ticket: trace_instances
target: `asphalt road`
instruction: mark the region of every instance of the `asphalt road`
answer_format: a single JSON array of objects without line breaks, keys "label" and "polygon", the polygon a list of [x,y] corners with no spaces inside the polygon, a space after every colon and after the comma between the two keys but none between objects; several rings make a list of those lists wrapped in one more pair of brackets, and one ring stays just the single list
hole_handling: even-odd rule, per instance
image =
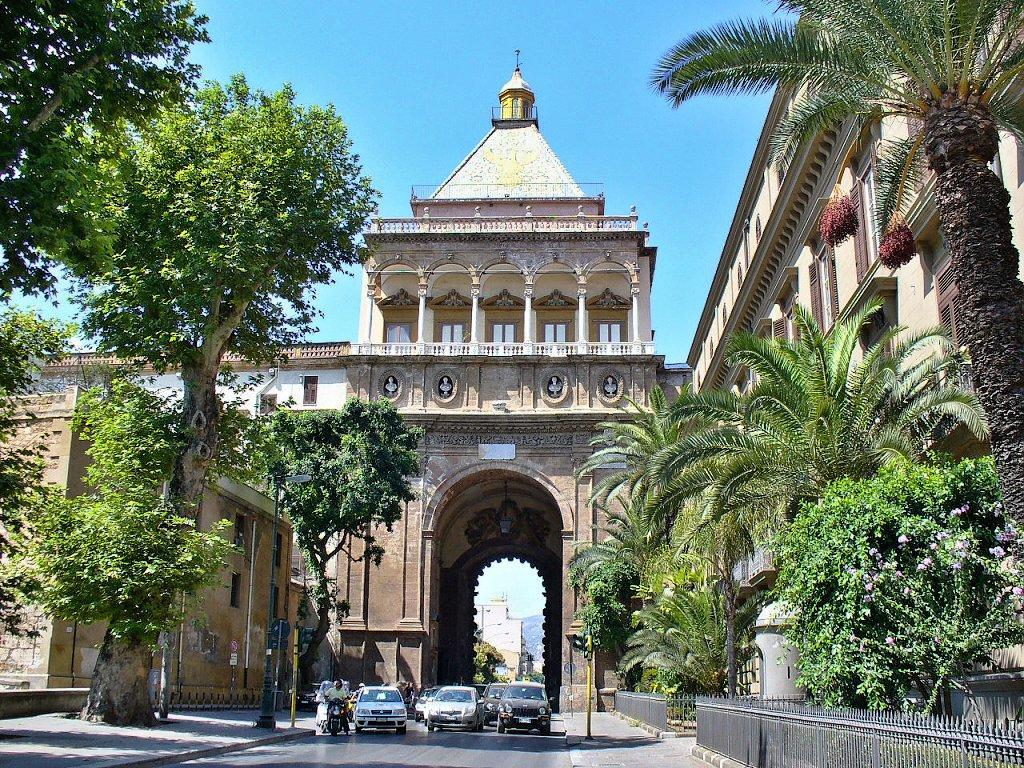
[{"label": "asphalt road", "polygon": [[193,768],[280,766],[299,768],[318,766],[351,765],[361,768],[569,768],[570,764],[564,733],[558,732],[548,736],[541,736],[535,732],[497,734],[493,727],[489,727],[482,733],[448,731],[428,733],[422,725],[409,721],[407,733],[403,736],[388,732],[364,732],[357,735],[331,737],[323,735],[181,764]]}]

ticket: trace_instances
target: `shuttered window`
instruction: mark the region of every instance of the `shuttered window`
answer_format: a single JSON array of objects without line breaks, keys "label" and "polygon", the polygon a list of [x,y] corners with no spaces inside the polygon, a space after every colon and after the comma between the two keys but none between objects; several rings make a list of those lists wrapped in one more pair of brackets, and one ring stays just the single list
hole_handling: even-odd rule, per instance
[{"label": "shuttered window", "polygon": [[318,376],[303,376],[303,405],[315,405],[317,401],[318,387]]},{"label": "shuttered window", "polygon": [[964,341],[959,326],[958,308],[959,304],[957,288],[953,275],[952,262],[950,259],[936,276],[937,298],[940,321],[949,331],[956,345],[962,345]]},{"label": "shuttered window", "polygon": [[773,337],[777,339],[788,339],[789,338],[786,318],[779,318],[773,322]]},{"label": "shuttered window", "polygon": [[819,325],[824,326],[818,264],[816,258],[808,267],[808,273],[812,316]]},{"label": "shuttered window", "polygon": [[824,257],[827,263],[827,267],[829,290],[828,292],[832,311],[832,321],[838,318],[840,306],[839,300],[836,261],[835,250],[827,245],[824,250]]}]

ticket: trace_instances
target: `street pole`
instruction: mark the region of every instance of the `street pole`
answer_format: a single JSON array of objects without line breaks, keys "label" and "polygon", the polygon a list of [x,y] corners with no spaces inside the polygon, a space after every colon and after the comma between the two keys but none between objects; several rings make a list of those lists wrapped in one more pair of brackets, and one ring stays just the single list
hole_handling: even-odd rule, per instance
[{"label": "street pole", "polygon": [[591,740],[592,736],[591,729],[592,707],[592,693],[594,672],[593,649],[593,642],[592,635],[588,633],[587,636],[587,690],[586,694],[587,698],[586,721],[586,738]]},{"label": "street pole", "polygon": [[275,729],[276,725],[274,709],[274,692],[273,669],[270,641],[275,608],[274,601],[276,582],[277,539],[279,522],[280,491],[283,478],[275,476],[273,489],[274,495],[274,511],[270,569],[270,587],[268,599],[268,606],[266,638],[266,650],[262,699],[260,714],[254,725],[259,728]]},{"label": "street pole", "polygon": [[291,727],[295,728],[296,721],[297,701],[298,674],[299,654],[299,642],[300,626],[296,620],[295,633],[293,641],[293,661],[292,680],[291,703]]}]

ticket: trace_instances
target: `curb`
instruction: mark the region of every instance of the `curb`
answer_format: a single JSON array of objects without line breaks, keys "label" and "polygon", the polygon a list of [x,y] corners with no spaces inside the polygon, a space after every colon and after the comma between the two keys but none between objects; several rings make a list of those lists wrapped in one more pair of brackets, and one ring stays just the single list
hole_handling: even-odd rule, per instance
[{"label": "curb", "polygon": [[644,722],[630,718],[617,711],[612,710],[612,714],[625,722],[650,734],[660,740],[691,737],[694,734],[687,734],[674,731],[662,731]]},{"label": "curb", "polygon": [[282,733],[247,741],[171,754],[154,758],[116,764],[116,768],[155,768],[159,766],[172,765],[189,761],[247,750],[253,748],[315,736],[316,730],[302,730],[295,733]]},{"label": "curb", "polygon": [[705,748],[695,744],[691,751],[692,757],[704,764],[713,768],[748,768],[744,764],[740,763],[711,750]]}]

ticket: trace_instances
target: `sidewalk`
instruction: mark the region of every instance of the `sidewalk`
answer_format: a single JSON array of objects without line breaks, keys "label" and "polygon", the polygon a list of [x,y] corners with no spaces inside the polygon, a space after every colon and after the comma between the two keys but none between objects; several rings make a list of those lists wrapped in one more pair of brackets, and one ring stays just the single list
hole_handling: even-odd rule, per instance
[{"label": "sidewalk", "polygon": [[296,729],[290,729],[290,715],[286,712],[278,712],[278,727],[274,732],[252,728],[257,712],[252,710],[171,713],[169,721],[152,728],[124,728],[85,722],[58,714],[0,720],[0,765],[4,768],[77,768],[82,765],[98,768],[155,766],[311,735],[314,728],[312,713],[301,712]]},{"label": "sidewalk", "polygon": [[565,715],[565,721],[572,768],[634,768],[707,768],[690,755],[695,740],[693,737],[658,739],[644,731],[629,724],[613,714],[594,712],[592,718],[592,740],[585,740],[586,718],[584,714]]}]

